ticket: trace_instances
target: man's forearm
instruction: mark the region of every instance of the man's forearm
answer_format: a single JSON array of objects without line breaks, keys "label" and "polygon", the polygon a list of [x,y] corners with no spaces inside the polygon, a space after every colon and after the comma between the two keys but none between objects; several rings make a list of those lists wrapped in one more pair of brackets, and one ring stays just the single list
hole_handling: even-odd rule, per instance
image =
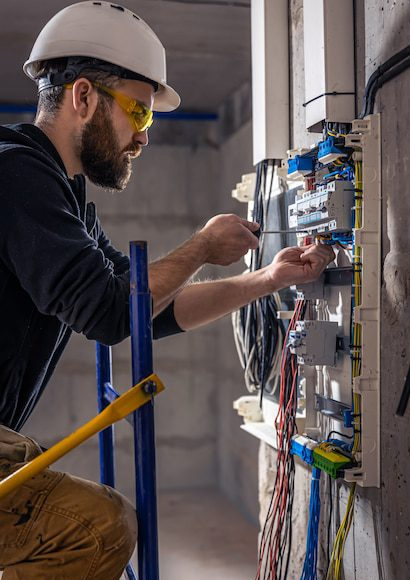
[{"label": "man's forearm", "polygon": [[149,270],[149,284],[153,299],[155,316],[171,302],[198,269],[205,263],[221,265],[229,265],[235,262],[245,255],[248,250],[255,249],[258,245],[257,237],[252,233],[260,227],[254,222],[250,222],[232,214],[225,214],[212,217],[200,231],[196,233],[193,237],[167,256],[151,264]]},{"label": "man's forearm", "polygon": [[220,280],[191,284],[185,287],[178,295],[175,300],[174,312],[177,323],[184,330],[190,330],[211,322],[220,318],[263,296],[270,294],[277,289],[272,281],[263,269],[254,272]]},{"label": "man's forearm", "polygon": [[153,312],[154,316],[164,309],[176,296],[195,273],[205,262],[207,249],[206,244],[200,236],[196,234],[188,241],[165,257],[151,263],[149,267],[149,284],[153,299]]}]

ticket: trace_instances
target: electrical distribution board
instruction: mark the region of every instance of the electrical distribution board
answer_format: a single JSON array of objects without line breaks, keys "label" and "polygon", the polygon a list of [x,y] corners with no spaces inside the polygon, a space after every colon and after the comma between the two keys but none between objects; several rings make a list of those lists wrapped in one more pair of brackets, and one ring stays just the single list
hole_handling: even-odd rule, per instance
[{"label": "electrical distribution board", "polygon": [[[289,333],[289,347],[296,354],[305,400],[306,417],[304,432],[315,442],[327,441],[331,432],[341,432],[340,441],[350,441],[348,461],[337,469],[333,468],[332,457],[337,465],[339,461],[335,449],[320,449],[320,453],[329,463],[328,473],[365,486],[380,486],[379,398],[380,380],[380,167],[380,120],[376,114],[363,120],[355,120],[345,133],[335,133],[329,129],[325,137],[318,145],[302,155],[288,161],[287,172],[292,182],[297,171],[303,171],[303,181],[294,203],[289,209],[289,227],[295,229],[300,247],[313,241],[329,244],[335,249],[336,259],[328,268],[323,279],[323,289],[298,288],[298,298],[308,300],[313,317],[296,322],[296,328]],[[346,448],[340,452],[346,458]],[[310,171],[305,168],[309,159]],[[294,452],[299,455],[296,445]]]},{"label": "electrical distribution board", "polygon": [[[313,243],[331,244],[337,257],[319,280],[280,294],[277,316],[282,326],[281,345],[296,357],[298,369],[297,390],[297,419],[300,433],[304,433],[304,443],[292,443],[292,452],[303,459],[307,452],[301,452],[302,445],[321,446],[316,452],[317,464],[319,455],[321,468],[332,475],[368,487],[380,485],[379,397],[380,383],[380,192],[380,116],[373,115],[363,120],[355,120],[349,125],[327,124],[323,138],[313,148],[289,152],[289,158],[280,168],[272,167],[266,181],[282,180],[282,184],[269,192],[270,204],[265,202],[264,224],[289,233],[287,239],[274,238],[283,246],[296,244],[303,247]],[[276,426],[278,387],[273,372],[265,388],[262,406],[266,425]],[[276,434],[267,435],[267,429],[249,422],[243,428],[276,446]],[[265,251],[265,260],[270,261],[278,249],[266,235],[261,241]],[[291,198],[281,212],[271,199],[283,195],[284,187]],[[295,301],[304,304],[303,316],[291,323]],[[272,223],[271,211],[277,215],[285,212],[284,221]],[[280,356],[275,363],[277,376],[281,373]],[[338,438],[330,444],[329,433],[338,432]]]}]

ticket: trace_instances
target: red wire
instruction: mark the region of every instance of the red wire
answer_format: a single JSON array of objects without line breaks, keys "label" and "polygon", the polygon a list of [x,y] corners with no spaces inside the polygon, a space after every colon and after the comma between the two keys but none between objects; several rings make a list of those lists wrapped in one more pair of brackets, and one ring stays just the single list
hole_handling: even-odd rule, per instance
[{"label": "red wire", "polygon": [[[286,333],[281,360],[279,407],[275,422],[277,434],[277,443],[278,453],[276,463],[277,470],[275,494],[273,504],[270,508],[267,515],[259,552],[259,561],[255,580],[260,580],[262,567],[268,542],[269,546],[266,556],[269,561],[270,567],[269,580],[276,580],[276,569],[278,556],[281,544],[282,533],[285,523],[289,497],[289,475],[287,471],[290,449],[289,443],[295,427],[296,390],[297,380],[297,367],[294,356],[289,353],[288,340],[290,331],[295,329],[296,323],[300,318],[304,304],[304,300],[297,300],[294,312]],[[292,380],[288,400],[285,406],[285,397],[289,374]],[[284,447],[284,439],[288,445]],[[272,542],[273,532],[274,537]]]}]

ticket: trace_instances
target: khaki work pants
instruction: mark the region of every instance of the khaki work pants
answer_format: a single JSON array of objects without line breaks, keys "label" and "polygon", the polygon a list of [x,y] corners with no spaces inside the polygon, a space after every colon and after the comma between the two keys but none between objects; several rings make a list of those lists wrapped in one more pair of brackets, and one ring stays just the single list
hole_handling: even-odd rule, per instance
[{"label": "khaki work pants", "polygon": [[[31,479],[0,501],[0,569],[4,569],[2,580],[118,580],[130,558],[136,542],[137,530],[135,510],[125,497],[106,486],[47,469]],[[35,441],[0,425],[0,479],[5,477],[29,460],[40,454],[41,450]]]}]

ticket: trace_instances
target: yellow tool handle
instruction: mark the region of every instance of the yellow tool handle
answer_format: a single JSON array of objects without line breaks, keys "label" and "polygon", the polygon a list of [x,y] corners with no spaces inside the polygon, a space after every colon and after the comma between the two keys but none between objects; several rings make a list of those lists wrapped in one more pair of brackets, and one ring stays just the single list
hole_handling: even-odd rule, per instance
[{"label": "yellow tool handle", "polygon": [[[0,482],[0,499],[46,468],[95,434],[122,419],[149,401],[151,397],[163,391],[165,387],[156,374],[152,374],[136,385],[107,406],[102,412],[79,428],[74,432]],[[146,389],[150,392],[143,391],[146,385],[152,387],[154,382],[155,388]]]}]

